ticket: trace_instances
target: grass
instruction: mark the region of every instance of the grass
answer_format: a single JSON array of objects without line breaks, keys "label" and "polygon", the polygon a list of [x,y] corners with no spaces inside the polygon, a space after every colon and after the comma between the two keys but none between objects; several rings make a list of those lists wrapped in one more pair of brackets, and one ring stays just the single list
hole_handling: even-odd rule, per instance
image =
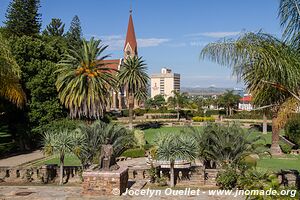
[{"label": "grass", "polygon": [[[64,165],[67,166],[80,166],[81,164],[79,159],[74,155],[69,154],[65,156],[65,161]],[[33,165],[35,166],[39,166],[47,164],[55,164],[60,165],[59,158],[58,156],[53,156],[48,159],[44,159],[40,162],[37,162]]]},{"label": "grass", "polygon": [[[187,129],[187,127],[163,127],[159,128],[152,128],[144,130],[145,136],[146,141],[150,144],[154,144],[156,139],[158,138],[159,134],[170,134],[179,133]],[[193,128],[201,130],[204,128],[202,127],[195,127]]]},{"label": "grass", "polygon": [[295,169],[299,171],[300,171],[300,156],[296,155],[285,155],[281,157],[264,157],[258,160],[257,164],[257,168],[260,169],[262,169],[270,171],[278,171],[282,169]]},{"label": "grass", "polygon": [[[156,139],[158,138],[159,134],[167,134],[180,133],[182,130],[184,134],[184,131],[189,127],[163,127],[159,128],[152,128],[144,130],[145,136],[146,141],[150,144],[154,144]],[[266,141],[261,141],[265,144],[271,144],[271,136],[272,138],[271,132],[268,132],[268,134],[261,134],[263,133],[256,131],[251,132],[251,137],[255,137],[261,135],[264,139]],[[203,130],[203,127],[192,127],[199,130]]]}]

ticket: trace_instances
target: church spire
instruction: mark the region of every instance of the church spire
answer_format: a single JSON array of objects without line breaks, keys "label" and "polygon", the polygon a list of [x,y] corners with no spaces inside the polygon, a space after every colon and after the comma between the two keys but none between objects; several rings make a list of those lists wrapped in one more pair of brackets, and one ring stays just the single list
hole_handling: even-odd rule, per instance
[{"label": "church spire", "polygon": [[137,55],[137,43],[134,28],[132,17],[132,10],[130,7],[130,13],[128,25],[126,37],[124,48],[125,57],[129,56],[133,56]]}]

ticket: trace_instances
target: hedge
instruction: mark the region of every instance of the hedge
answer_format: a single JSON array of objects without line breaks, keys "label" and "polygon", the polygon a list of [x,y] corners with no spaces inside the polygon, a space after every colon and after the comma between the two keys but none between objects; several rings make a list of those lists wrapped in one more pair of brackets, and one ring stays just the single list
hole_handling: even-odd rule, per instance
[{"label": "hedge", "polygon": [[195,122],[214,122],[215,120],[215,118],[213,117],[205,117],[195,116],[197,117],[193,117],[192,120]]},{"label": "hedge", "polygon": [[134,158],[143,157],[145,156],[145,150],[142,148],[137,148],[133,149],[129,149],[124,152],[123,152],[121,156]]}]

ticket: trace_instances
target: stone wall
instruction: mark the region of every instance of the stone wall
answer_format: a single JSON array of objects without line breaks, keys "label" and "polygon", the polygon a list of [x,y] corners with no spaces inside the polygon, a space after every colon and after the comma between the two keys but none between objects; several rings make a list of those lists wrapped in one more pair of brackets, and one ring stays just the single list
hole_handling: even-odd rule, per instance
[{"label": "stone wall", "polygon": [[[0,167],[0,182],[6,182],[10,183],[19,182],[25,182],[46,183],[50,183],[59,182],[59,166],[55,165],[43,165],[45,166],[37,167]],[[81,176],[82,172],[81,167],[77,166],[65,166],[64,169],[64,181],[65,183],[69,182],[76,183],[76,182],[80,183],[82,180]]]},{"label": "stone wall", "polygon": [[120,195],[124,192],[125,192],[128,185],[128,168],[124,168],[120,167],[118,170],[110,171],[102,171],[98,170],[94,171],[84,171],[82,177],[83,175],[83,181],[82,186],[83,190],[82,194],[87,195],[97,196],[100,195]]}]

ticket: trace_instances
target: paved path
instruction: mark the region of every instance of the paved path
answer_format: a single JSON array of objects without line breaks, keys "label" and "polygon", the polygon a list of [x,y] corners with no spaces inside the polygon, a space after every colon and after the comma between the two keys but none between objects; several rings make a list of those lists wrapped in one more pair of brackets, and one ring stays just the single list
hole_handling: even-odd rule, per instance
[{"label": "paved path", "polygon": [[21,165],[29,162],[32,161],[43,158],[44,157],[43,153],[39,150],[29,153],[19,155],[10,157],[9,158],[1,159],[0,162],[0,167],[13,167]]},{"label": "paved path", "polygon": [[90,199],[97,200],[138,200],[142,199],[159,200],[175,200],[173,199],[180,200],[240,200],[244,199],[243,197],[223,196],[213,196],[206,194],[201,194],[197,196],[193,195],[173,196],[168,196],[162,193],[162,195],[150,197],[146,195],[147,196],[131,196],[127,195],[123,196],[100,196],[96,197],[84,196],[81,195],[81,187],[70,187],[62,186],[64,187],[54,186],[27,186],[29,187],[23,186],[0,186],[0,200],[9,200],[13,199],[32,200],[78,200],[82,199],[86,200]]}]

